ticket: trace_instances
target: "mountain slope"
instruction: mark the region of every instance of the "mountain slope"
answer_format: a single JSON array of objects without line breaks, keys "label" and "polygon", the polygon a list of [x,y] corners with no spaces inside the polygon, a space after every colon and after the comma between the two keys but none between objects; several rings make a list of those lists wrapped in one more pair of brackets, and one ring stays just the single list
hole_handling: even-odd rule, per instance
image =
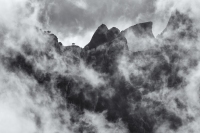
[{"label": "mountain slope", "polygon": [[[191,124],[196,120],[195,116],[198,115],[198,111],[199,107],[198,102],[192,105],[193,95],[197,94],[198,90],[194,84],[195,79],[189,77],[195,77],[193,70],[198,70],[198,64],[200,55],[198,49],[189,48],[183,46],[182,38],[188,38],[187,42],[196,46],[192,39],[194,36],[192,20],[176,11],[170,18],[166,28],[162,33],[159,39],[154,38],[152,31],[152,22],[139,23],[120,32],[116,27],[109,29],[103,24],[99,26],[92,37],[91,41],[83,48],[75,45],[69,46],[63,46],[58,40],[56,36],[47,32],[43,32],[39,31],[38,33],[41,38],[46,38],[39,44],[44,44],[44,47],[34,47],[36,43],[27,42],[22,45],[18,51],[11,48],[7,50],[8,54],[1,55],[2,63],[6,71],[19,75],[23,74],[26,78],[34,81],[36,87],[40,88],[44,88],[44,92],[49,95],[50,103],[59,97],[61,101],[56,107],[57,114],[51,117],[59,118],[59,122],[64,123],[71,132],[99,132],[102,127],[105,132],[149,133],[160,132],[180,132]],[[42,116],[38,114],[36,122],[42,130]],[[67,110],[69,115],[66,122],[63,116],[63,110]],[[31,87],[29,94],[32,99],[37,99]],[[189,95],[189,88],[194,88],[191,95]],[[192,114],[188,110],[195,110]],[[180,31],[180,25],[184,28]],[[99,121],[95,124],[97,117]],[[164,35],[169,33],[169,37]],[[175,38],[176,42],[172,39]],[[43,105],[44,103],[38,104]],[[145,46],[145,48],[140,47]]]}]

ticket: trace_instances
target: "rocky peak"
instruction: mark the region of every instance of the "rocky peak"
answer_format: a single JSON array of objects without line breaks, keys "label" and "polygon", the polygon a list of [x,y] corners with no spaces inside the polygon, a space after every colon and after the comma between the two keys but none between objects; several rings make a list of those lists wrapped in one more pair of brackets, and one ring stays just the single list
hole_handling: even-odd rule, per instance
[{"label": "rocky peak", "polygon": [[152,30],[152,27],[153,23],[151,22],[143,22],[145,23],[140,23],[132,26],[128,28],[121,32],[121,35],[125,37],[127,41],[127,44],[129,48],[129,50],[136,50],[137,52],[138,48],[137,46],[142,44],[143,41],[144,43],[144,37],[145,39],[145,40],[149,40],[149,41],[155,38],[154,37]]},{"label": "rocky peak", "polygon": [[97,28],[99,29],[97,29],[92,37],[92,38],[88,45],[87,44],[85,48],[88,47],[86,48],[91,49],[95,48],[101,44],[105,43],[106,41],[107,43],[107,35],[108,29],[106,25],[104,24],[101,25]]},{"label": "rocky peak", "polygon": [[132,33],[137,37],[146,37],[146,36],[154,38],[154,36],[152,32],[152,27],[153,23],[151,22],[147,22],[143,23],[140,23],[132,26],[128,28],[121,32],[126,38],[126,34],[131,33]]},{"label": "rocky peak", "polygon": [[101,24],[98,28],[96,32],[102,33],[106,33],[108,30],[107,26],[105,24]]},{"label": "rocky peak", "polygon": [[86,50],[90,50],[91,49],[96,48],[100,45],[111,42],[117,38],[120,38],[118,37],[122,36],[126,39],[127,43],[132,42],[135,38],[154,38],[154,36],[152,32],[152,27],[153,23],[151,22],[143,22],[145,23],[140,23],[132,26],[128,28],[121,32],[120,31],[118,28],[114,27],[113,27],[110,29],[109,30],[105,24],[100,25],[92,37],[91,41],[85,47]]},{"label": "rocky peak", "polygon": [[85,48],[92,49],[97,47],[102,44],[106,43],[113,40],[114,39],[120,34],[120,30],[115,27],[114,27],[109,30],[105,24],[103,24],[99,26],[98,29],[97,29],[92,37],[92,38],[88,45],[87,44]]}]

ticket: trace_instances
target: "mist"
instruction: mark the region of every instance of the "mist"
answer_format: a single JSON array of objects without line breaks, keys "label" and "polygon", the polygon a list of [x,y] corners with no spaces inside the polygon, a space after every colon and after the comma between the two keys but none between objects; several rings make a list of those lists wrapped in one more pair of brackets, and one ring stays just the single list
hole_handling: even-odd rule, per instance
[{"label": "mist", "polygon": [[[86,132],[103,133],[127,133],[131,132],[160,133],[185,133],[189,132],[198,133],[199,131],[200,116],[199,111],[200,107],[199,90],[200,67],[199,26],[199,6],[200,2],[196,0],[185,0],[178,2],[174,0],[139,1],[132,1],[128,0],[124,1],[102,1],[80,0],[75,1],[67,0],[50,1],[44,0],[9,0],[5,1],[1,0],[0,5],[0,61],[0,133],[82,133]],[[143,30],[140,23],[147,23],[147,29]],[[95,48],[89,46],[95,41]],[[102,27],[106,30],[102,32]]]}]

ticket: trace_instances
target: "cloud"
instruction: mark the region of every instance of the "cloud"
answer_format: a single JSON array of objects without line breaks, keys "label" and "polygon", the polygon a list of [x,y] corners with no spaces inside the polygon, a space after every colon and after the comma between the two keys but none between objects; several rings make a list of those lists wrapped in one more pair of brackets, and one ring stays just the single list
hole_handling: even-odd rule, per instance
[{"label": "cloud", "polygon": [[[180,11],[182,13],[186,14],[193,19],[194,24],[195,22],[194,26],[199,27],[199,16],[198,18],[199,10],[200,2],[196,0],[183,0],[180,2],[173,0],[156,0],[155,4],[154,2],[155,10],[155,15],[158,18],[155,24],[158,25],[162,25],[163,22],[166,26],[166,19],[167,21],[170,15],[171,17],[171,13],[175,11],[176,10]],[[158,31],[159,31],[159,26],[155,29]]]},{"label": "cloud", "polygon": [[[58,106],[62,103],[58,97],[54,96],[54,100],[50,98],[48,94],[45,91],[43,87],[39,86],[35,80],[27,76],[22,73],[16,74],[8,72],[3,68],[1,63],[1,73],[0,80],[1,84],[0,91],[0,107],[1,105],[0,112],[0,121],[1,125],[0,128],[0,132],[5,133],[23,133],[27,132],[32,133],[37,132],[52,133],[58,131],[66,132],[70,131],[66,128],[64,128],[64,125],[60,123],[60,118],[55,116],[62,113],[61,109],[59,112]],[[65,113],[63,112],[64,117],[63,118],[65,122],[69,122],[70,115],[69,117],[67,110]]]},{"label": "cloud", "polygon": [[87,2],[83,0],[80,0],[76,1],[69,1],[71,2],[76,6],[82,9],[85,9],[85,11],[88,7],[87,3],[85,3]]},{"label": "cloud", "polygon": [[[134,100],[132,101],[123,97],[128,95],[130,97],[136,93],[138,88],[145,91],[138,106],[146,107],[152,101],[160,102],[167,111],[179,117],[183,123],[176,132],[188,131],[191,130],[198,131],[199,117],[199,85],[198,81],[199,77],[199,45],[199,38],[194,44],[194,40],[180,40],[177,42],[181,48],[177,50],[174,44],[165,42],[169,49],[163,49],[163,44],[156,47],[153,45],[148,45],[149,41],[144,38],[142,40],[132,41],[134,47],[130,54],[141,51],[147,52],[138,56],[122,56],[119,60],[118,68],[121,73],[130,84],[122,85],[115,93],[115,89],[107,85],[109,79],[105,81],[107,75],[102,74],[87,66],[80,60],[80,63],[68,63],[67,61],[79,56],[69,52],[64,56],[60,56],[52,46],[53,40],[49,41],[50,37],[39,29],[48,28],[59,35],[65,43],[75,42],[83,46],[87,42],[83,38],[92,34],[92,31],[101,23],[105,23],[111,26],[115,25],[123,28],[127,25],[146,20],[150,18],[154,12],[154,7],[149,5],[154,3],[151,1],[134,1],[128,0],[125,2],[121,0],[115,1],[95,1],[91,0],[65,1],[59,0],[53,1],[15,0],[13,1],[0,1],[0,5],[4,5],[0,9],[0,16],[2,20],[0,24],[1,38],[0,36],[1,44],[0,56],[2,61],[0,67],[0,108],[0,132],[5,133],[41,132],[45,133],[66,132],[74,132],[83,128],[86,132],[90,130],[101,133],[108,132],[127,132],[127,127],[119,118],[123,116],[129,116],[133,120],[130,114],[135,114],[135,109],[125,109],[118,105],[126,105],[123,107],[129,107],[129,103],[137,104]],[[109,103],[113,103],[113,107],[109,108],[118,120],[114,122],[106,121],[106,113],[96,113],[86,110],[79,114],[66,100],[62,98],[62,94],[58,91],[56,79],[58,75],[73,79],[82,85],[90,85],[93,89],[103,85],[106,89],[99,90],[102,95],[112,95],[119,94]],[[186,5],[190,3],[186,1],[179,5],[174,1],[166,1],[162,2],[158,0],[156,4],[156,14],[162,18],[161,22],[165,20],[170,12],[163,16],[168,9],[183,8],[186,13],[187,11]],[[182,84],[177,87],[171,87],[167,86],[170,75],[163,74],[166,68],[172,59],[172,55],[177,55],[181,56],[180,61],[172,64],[174,69],[171,70],[172,75],[176,73],[175,68],[179,68],[177,75],[184,79]],[[175,131],[170,129],[170,121],[161,117],[161,122],[156,124],[155,132]],[[41,85],[34,74],[38,69],[40,74],[51,74],[51,78],[47,84]],[[165,63],[160,77],[158,77],[158,83],[152,81],[152,76],[156,70],[164,64],[161,63]],[[148,55],[147,51],[153,47],[160,52],[159,58]],[[17,64],[11,64],[10,69],[7,65],[9,61],[19,56],[19,52],[21,55]],[[191,7],[195,7],[191,11],[194,17],[198,10],[195,5],[199,4],[192,1]],[[132,85],[136,88],[128,88],[126,93],[122,94],[120,89]],[[31,74],[21,69],[30,62],[27,69],[33,71]],[[149,88],[140,88],[144,82],[148,82],[146,86],[151,85]],[[78,120],[74,122],[70,119],[77,113]],[[144,110],[148,113],[156,110],[157,106],[155,108]],[[118,88],[121,84],[115,83],[122,80],[117,79],[114,83]],[[89,97],[91,104],[97,99]],[[159,85],[154,91],[153,85]],[[108,100],[105,100],[105,107],[106,108]],[[197,67],[192,61],[197,61]],[[184,107],[178,108],[178,103]],[[129,95],[130,90],[135,93]],[[121,115],[120,108],[124,111]],[[143,89],[152,89],[152,91],[145,90]],[[136,44],[141,42],[141,46]],[[24,45],[28,47],[24,50]],[[69,82],[64,79],[64,83]],[[79,88],[73,88],[75,91]],[[113,101],[119,98],[119,101]],[[23,65],[20,66],[21,61]],[[111,98],[105,96],[107,99]],[[17,69],[11,69],[12,67]]]},{"label": "cloud", "polygon": [[[140,1],[132,0],[119,0],[115,1],[111,0],[94,1],[92,0],[78,0],[74,1],[68,0],[59,0],[55,1],[51,0],[44,0],[43,2],[45,6],[42,12],[41,17],[44,23],[47,23],[46,27],[54,33],[56,34],[58,33],[62,36],[63,40],[71,39],[73,35],[79,38],[75,40],[78,45],[82,47],[90,41],[89,37],[87,40],[83,40],[83,36],[95,31],[99,25],[103,23],[107,25],[111,28],[112,27],[119,27],[121,31],[130,26],[139,22],[149,21],[151,18],[154,11],[153,0],[144,0]],[[63,45],[69,45],[74,42],[67,43],[65,40],[66,44]],[[90,34],[90,38],[92,37]]]},{"label": "cloud", "polygon": [[112,132],[119,133],[128,133],[126,126],[120,121],[120,120],[115,123],[108,122],[105,118],[104,113],[106,112],[99,114],[91,112],[85,111],[85,113],[83,119],[86,119],[83,121],[85,121],[89,124],[95,127],[95,132],[100,133],[114,133]]},{"label": "cloud", "polygon": [[[84,64],[68,64],[66,60],[73,57],[67,56],[62,56],[53,48],[54,40],[47,34],[40,30],[45,28],[45,25],[41,21],[41,14],[43,7],[42,3],[34,0],[15,0],[13,1],[0,1],[1,8],[0,8],[2,21],[0,23],[0,43],[1,47],[0,54],[0,73],[1,71],[0,80],[0,133],[33,133],[37,132],[50,133],[55,133],[74,132],[73,129],[77,123],[73,125],[70,120],[71,116],[75,111],[71,112],[72,109],[66,107],[67,103],[66,99],[63,99],[56,85],[56,75],[69,76],[75,80],[80,79],[84,84],[88,84],[94,87],[98,87],[100,85],[105,85],[105,82],[101,74],[100,74],[93,69],[88,67]],[[51,80],[45,85],[41,85],[36,77],[48,73],[52,74]],[[83,3],[73,3],[77,6],[83,8]],[[24,66],[28,68],[23,71]],[[72,55],[68,51],[68,54]],[[35,76],[34,73],[38,73]],[[13,60],[14,64],[11,63]]]}]

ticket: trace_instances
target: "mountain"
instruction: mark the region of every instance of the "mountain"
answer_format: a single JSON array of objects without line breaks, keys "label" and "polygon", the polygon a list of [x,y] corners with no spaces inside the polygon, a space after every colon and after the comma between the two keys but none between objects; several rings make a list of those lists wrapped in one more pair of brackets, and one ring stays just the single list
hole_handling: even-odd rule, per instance
[{"label": "mountain", "polygon": [[[170,18],[166,28],[159,37],[159,41],[154,36],[152,32],[152,22],[139,23],[121,31],[115,27],[108,29],[105,23],[99,26],[92,37],[90,42],[83,48],[75,45],[69,46],[63,46],[56,36],[48,32],[37,33],[46,38],[48,38],[47,45],[44,49],[40,48],[34,48],[28,45],[22,45],[22,52],[11,52],[13,56],[2,56],[4,66],[10,71],[17,73],[25,73],[27,77],[32,78],[38,83],[38,86],[43,86],[52,98],[56,91],[51,91],[51,87],[56,88],[56,90],[64,99],[67,104],[67,109],[73,110],[70,116],[70,125],[76,125],[77,133],[88,132],[97,132],[93,125],[88,124],[87,119],[83,119],[82,116],[86,110],[97,114],[106,113],[105,118],[110,124],[106,125],[106,129],[110,127],[114,124],[121,122],[127,130],[127,132],[134,133],[153,133],[160,130],[163,127],[173,132],[177,132],[183,127],[185,123],[190,123],[196,118],[187,112],[189,108],[187,101],[181,96],[186,94],[184,88],[187,84],[185,75],[198,65],[198,60],[199,56],[192,56],[189,50],[181,46],[181,38],[186,38],[191,39],[196,36],[192,21],[188,16],[176,11]],[[136,50],[132,52],[131,47],[137,40],[137,44],[133,46]],[[175,43],[172,42],[174,38],[179,41]],[[139,43],[145,43],[144,48]],[[136,47],[142,48],[139,51]],[[59,106],[60,110],[64,106]],[[185,117],[181,116],[185,113]],[[150,40],[157,40],[151,42]]]},{"label": "mountain", "polygon": [[91,41],[84,47],[90,49],[95,48],[102,44],[109,42],[113,40],[119,36],[122,36],[126,38],[127,39],[132,38],[130,37],[136,36],[136,38],[145,38],[147,37],[154,38],[154,36],[152,32],[152,27],[153,23],[151,22],[147,22],[143,23],[140,23],[135,25],[128,28],[123,31],[119,32],[121,31],[115,27],[108,29],[106,25],[103,24],[99,26],[92,37]]},{"label": "mountain", "polygon": [[91,41],[84,47],[90,49],[95,48],[104,43],[109,42],[115,39],[120,33],[119,29],[118,29],[115,27],[114,27],[110,29],[108,29],[106,25],[102,24],[103,25],[100,25],[93,35]]},{"label": "mountain", "polygon": [[128,28],[123,31],[122,32],[123,35],[126,36],[126,34],[131,33],[135,35],[135,36],[140,38],[141,37],[149,37],[154,38],[154,36],[152,32],[152,27],[153,23],[151,22],[146,22],[144,23],[140,23],[135,25]]},{"label": "mountain", "polygon": [[184,14],[180,12],[177,10],[174,12],[173,12],[168,22],[166,27],[163,31],[159,36],[162,37],[160,36],[165,36],[170,39],[183,38],[197,38],[197,31],[194,27],[194,25],[192,19],[186,14]]}]

